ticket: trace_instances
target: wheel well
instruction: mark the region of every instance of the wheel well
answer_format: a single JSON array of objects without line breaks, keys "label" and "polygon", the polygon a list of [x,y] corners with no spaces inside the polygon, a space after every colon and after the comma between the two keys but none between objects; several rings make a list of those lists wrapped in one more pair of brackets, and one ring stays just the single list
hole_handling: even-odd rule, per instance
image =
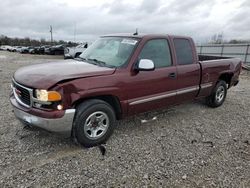
[{"label": "wheel well", "polygon": [[219,80],[221,80],[225,81],[228,85],[229,87],[231,82],[231,81],[233,74],[234,73],[225,73],[221,75],[220,74]]},{"label": "wheel well", "polygon": [[121,119],[122,115],[122,111],[119,99],[118,98],[118,97],[110,95],[104,95],[100,96],[90,97],[88,98],[80,99],[75,102],[74,103],[75,108],[77,106],[83,102],[87,100],[93,99],[97,99],[102,100],[108,103],[109,105],[113,107],[114,111],[115,111],[116,117],[118,120]]}]

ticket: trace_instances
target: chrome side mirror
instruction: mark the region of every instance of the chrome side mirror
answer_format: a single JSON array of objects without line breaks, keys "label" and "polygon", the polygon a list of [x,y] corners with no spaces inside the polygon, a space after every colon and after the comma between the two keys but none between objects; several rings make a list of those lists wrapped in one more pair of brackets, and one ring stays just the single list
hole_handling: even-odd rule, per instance
[{"label": "chrome side mirror", "polygon": [[137,66],[137,70],[140,71],[153,71],[155,68],[154,62],[152,60],[148,59],[141,59],[138,64]]}]

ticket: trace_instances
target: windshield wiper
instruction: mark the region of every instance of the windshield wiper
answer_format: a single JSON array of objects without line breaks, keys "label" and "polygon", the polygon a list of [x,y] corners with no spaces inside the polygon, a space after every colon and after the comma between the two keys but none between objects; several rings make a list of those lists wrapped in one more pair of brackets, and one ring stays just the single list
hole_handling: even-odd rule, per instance
[{"label": "windshield wiper", "polygon": [[77,60],[85,61],[88,59],[86,58],[85,58],[78,56],[77,58],[73,58]]},{"label": "windshield wiper", "polygon": [[94,58],[93,59],[89,58],[86,60],[94,61],[96,63],[94,64],[102,65],[106,66],[107,65],[106,62],[98,60]]},{"label": "windshield wiper", "polygon": [[84,61],[88,63],[90,63],[96,65],[108,67],[112,68],[116,66],[110,65],[109,66],[106,62],[93,58],[88,58],[78,57],[74,59],[82,61]]},{"label": "windshield wiper", "polygon": [[95,62],[92,64],[103,66],[112,68],[115,67],[115,66],[107,64],[106,62],[93,58],[87,58],[89,59],[85,59],[93,62]]}]

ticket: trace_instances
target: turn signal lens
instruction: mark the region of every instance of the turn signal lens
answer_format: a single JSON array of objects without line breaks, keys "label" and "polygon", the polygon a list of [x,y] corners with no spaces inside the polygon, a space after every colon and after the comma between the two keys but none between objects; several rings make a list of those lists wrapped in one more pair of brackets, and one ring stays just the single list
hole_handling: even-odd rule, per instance
[{"label": "turn signal lens", "polygon": [[41,90],[37,89],[36,92],[36,96],[38,100],[43,101],[59,101],[61,100],[61,96],[60,93],[56,92],[57,91],[53,91]]},{"label": "turn signal lens", "polygon": [[48,101],[57,101],[61,100],[61,96],[58,92],[54,91],[49,91],[48,94]]}]

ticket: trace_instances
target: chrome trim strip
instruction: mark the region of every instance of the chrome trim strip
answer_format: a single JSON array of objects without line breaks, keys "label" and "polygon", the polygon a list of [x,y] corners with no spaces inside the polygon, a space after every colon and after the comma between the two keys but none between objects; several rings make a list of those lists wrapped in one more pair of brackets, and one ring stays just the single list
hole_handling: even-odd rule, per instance
[{"label": "chrome trim strip", "polygon": [[177,90],[171,91],[173,92],[168,92],[168,93],[152,97],[144,98],[146,99],[141,99],[134,101],[128,104],[131,105],[135,105],[148,102],[161,99],[171,97],[173,96],[182,94],[192,92],[197,90],[200,88],[197,86],[192,86],[194,87],[189,87],[185,89]]},{"label": "chrome trim strip", "polygon": [[201,84],[201,89],[203,89],[211,87],[213,85],[212,82],[208,82],[210,83]]},{"label": "chrome trim strip", "polygon": [[170,97],[176,95],[176,92],[172,92],[170,93],[169,93],[161,95],[148,98],[144,99],[142,99],[129,103],[129,105],[135,105],[143,103],[148,102],[155,100],[158,100],[164,98]]},{"label": "chrome trim strip", "polygon": [[76,110],[74,109],[67,109],[66,111],[65,109],[65,114],[75,113]]},{"label": "chrome trim strip", "polygon": [[186,89],[177,90],[177,95],[183,94],[195,91],[199,89],[199,87],[197,86],[193,86],[195,87],[190,87]]},{"label": "chrome trim strip", "polygon": [[33,91],[33,90],[22,85],[21,85],[18,83],[13,79],[11,80],[17,85],[27,90],[32,91]]}]

